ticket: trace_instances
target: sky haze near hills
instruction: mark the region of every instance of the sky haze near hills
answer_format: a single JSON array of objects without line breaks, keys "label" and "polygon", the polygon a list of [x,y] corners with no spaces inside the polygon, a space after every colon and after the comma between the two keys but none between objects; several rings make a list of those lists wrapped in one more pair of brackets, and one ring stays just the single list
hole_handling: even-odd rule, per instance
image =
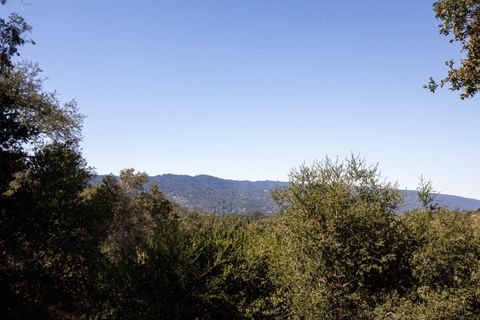
[{"label": "sky haze near hills", "polygon": [[205,174],[240,180],[286,180],[289,170],[305,161],[309,163],[326,155],[344,157],[358,152],[371,163],[377,163],[389,180],[399,181],[401,188],[414,189],[421,174],[433,180],[435,188],[444,193],[480,199],[480,149],[479,109],[478,98],[461,102],[456,94],[443,90],[434,95],[421,88],[430,75],[441,77],[446,71],[442,61],[456,56],[456,48],[438,33],[430,1],[257,1],[90,1],[31,0],[26,4],[13,0],[1,10],[18,11],[34,26],[32,37],[38,44],[22,50],[22,54],[37,62],[47,71],[48,85],[62,93],[61,99],[77,99],[82,113],[86,115],[83,148],[86,159],[100,173],[117,172],[122,168],[133,167],[153,175],[169,172],[194,175]]}]

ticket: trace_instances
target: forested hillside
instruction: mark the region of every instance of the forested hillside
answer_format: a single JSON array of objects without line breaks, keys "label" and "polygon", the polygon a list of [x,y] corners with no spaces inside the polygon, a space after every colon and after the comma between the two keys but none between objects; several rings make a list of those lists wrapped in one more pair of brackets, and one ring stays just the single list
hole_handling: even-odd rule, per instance
[{"label": "forested hillside", "polygon": [[[273,190],[289,186],[288,182],[276,181],[245,181],[227,180],[205,175],[196,176],[165,174],[148,177],[147,188],[158,185],[166,197],[184,208],[220,214],[238,213],[242,214],[256,212],[271,214],[276,213],[278,209],[271,195]],[[472,211],[480,208],[480,200],[472,199],[449,195],[435,194],[435,200],[440,207],[453,210],[459,210]],[[419,209],[422,205],[418,199],[417,191],[409,190],[399,190],[403,196],[403,201],[398,209],[399,213],[415,209]],[[93,184],[101,183],[103,176],[97,176],[92,179]]]}]

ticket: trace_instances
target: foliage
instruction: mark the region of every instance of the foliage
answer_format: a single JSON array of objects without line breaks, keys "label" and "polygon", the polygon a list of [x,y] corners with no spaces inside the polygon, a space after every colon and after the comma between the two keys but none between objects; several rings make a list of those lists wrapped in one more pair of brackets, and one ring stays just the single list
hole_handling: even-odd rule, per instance
[{"label": "foliage", "polygon": [[437,19],[441,21],[440,26],[440,33],[446,36],[452,36],[450,43],[456,42],[460,44],[461,51],[465,53],[465,57],[460,62],[460,66],[457,67],[454,60],[445,61],[449,70],[448,75],[438,83],[432,78],[427,86],[433,93],[437,90],[438,86],[442,87],[449,84],[452,91],[461,91],[460,97],[463,99],[473,97],[480,89],[480,1],[476,0],[439,0],[434,3],[433,8]]},{"label": "foliage", "polygon": [[27,164],[28,169],[18,182],[18,187],[15,193],[0,198],[0,247],[2,254],[0,268],[3,296],[7,297],[8,305],[3,307],[12,317],[30,318],[33,314],[42,313],[60,316],[66,312],[73,314],[85,312],[91,303],[90,297],[94,287],[96,263],[101,253],[96,249],[103,238],[102,225],[109,224],[108,217],[100,215],[82,195],[90,177],[90,173],[81,157],[67,145],[53,144],[41,149],[30,158]]},{"label": "foliage", "polygon": [[437,192],[433,188],[433,184],[431,180],[425,180],[421,175],[419,186],[417,189],[417,194],[418,200],[422,205],[423,208],[428,211],[433,212],[437,211],[439,208],[439,204],[436,199]]},{"label": "foliage", "polygon": [[193,264],[195,277],[192,282],[204,284],[195,295],[205,310],[209,310],[208,315],[198,315],[196,317],[214,319],[220,318],[239,319],[268,319],[277,314],[272,295],[276,292],[276,288],[270,276],[269,257],[266,250],[269,245],[262,240],[268,232],[261,223],[261,218],[231,216],[222,218],[207,214],[197,216],[194,222],[186,226],[193,237],[191,241],[195,246],[192,253],[196,260]]},{"label": "foliage", "polygon": [[78,148],[82,118],[77,111],[76,105],[74,101],[62,105],[58,100],[55,93],[47,92],[43,90],[43,81],[40,77],[41,70],[34,64],[26,63],[11,68],[8,72],[0,75],[0,194],[7,195],[13,193],[19,184],[17,180],[28,168],[28,159],[35,150],[39,150],[50,143],[58,143],[66,145],[73,149]]},{"label": "foliage", "polygon": [[61,105],[57,98],[55,93],[47,92],[43,89],[43,80],[40,76],[41,70],[36,64],[24,63],[15,66],[5,77],[0,77],[0,100],[2,108],[1,125],[2,131],[0,143],[3,149],[16,150],[26,148],[21,144],[30,143],[36,146],[43,145],[49,142],[74,142],[79,140],[82,117],[77,112],[76,104],[74,101]]},{"label": "foliage", "polygon": [[0,18],[0,253],[0,284],[2,299],[1,304],[2,316],[6,318],[61,318],[67,315],[83,315],[89,309],[95,289],[96,270],[101,257],[97,248],[103,237],[102,227],[109,224],[108,216],[100,215],[82,195],[91,177],[91,173],[78,150],[81,122],[74,103],[61,106],[54,93],[46,92],[42,86],[43,80],[39,77],[40,69],[32,63],[15,64],[12,59],[18,52],[18,47],[30,41],[23,34],[31,29],[20,16],[13,14],[8,21]]},{"label": "foliage", "polygon": [[[31,26],[28,25],[20,15],[14,13],[10,15],[9,19],[0,18],[0,74],[3,75],[8,69],[13,67],[12,57],[19,55],[18,50],[19,47],[27,43],[34,43],[30,38],[26,38],[25,34],[31,32]],[[0,5],[5,4],[6,0],[0,1]]]},{"label": "foliage", "polygon": [[[273,284],[269,279],[267,256],[256,248],[261,230],[247,220],[235,217],[219,217],[209,214],[189,213],[171,205],[156,188],[146,192],[141,186],[142,175],[133,175],[131,171],[123,171],[119,180],[109,178],[98,188],[102,189],[109,185],[108,189],[124,195],[114,197],[122,209],[115,209],[113,225],[106,246],[117,250],[105,250],[111,262],[106,272],[104,285],[105,303],[98,312],[104,316],[121,317],[132,319],[155,319],[159,318],[174,319],[182,318],[213,319],[222,318],[237,319],[250,318],[266,318],[271,314],[268,294],[273,290]],[[125,176],[139,182],[136,189],[125,183]],[[125,195],[133,190],[137,191],[128,194],[129,200],[125,202]],[[116,219],[115,215],[120,215],[129,219]],[[118,233],[128,237],[114,237]]]},{"label": "foliage", "polygon": [[480,284],[480,228],[478,217],[470,213],[442,210],[432,215],[431,211],[414,211],[408,214],[403,218],[413,240],[412,247],[413,251],[410,256],[412,272],[414,276],[414,282],[411,290],[402,296],[392,295],[387,303],[376,308],[377,319],[476,319],[480,311],[480,293],[478,289]]},{"label": "foliage", "polygon": [[293,318],[355,319],[366,318],[373,307],[380,300],[383,293],[407,285],[409,276],[402,253],[405,249],[404,231],[395,210],[401,199],[393,185],[381,181],[375,167],[369,167],[361,160],[354,156],[342,163],[334,162],[329,159],[309,167],[303,166],[291,173],[289,187],[277,191],[275,196],[279,204],[283,209],[278,220],[279,259],[276,263],[280,279],[286,290],[285,296],[291,309]]}]

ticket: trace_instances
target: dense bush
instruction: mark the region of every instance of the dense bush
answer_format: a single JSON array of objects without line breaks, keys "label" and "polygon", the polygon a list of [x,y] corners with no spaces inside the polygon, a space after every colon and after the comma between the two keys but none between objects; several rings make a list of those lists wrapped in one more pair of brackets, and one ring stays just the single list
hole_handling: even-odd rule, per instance
[{"label": "dense bush", "polygon": [[292,171],[289,187],[277,191],[275,195],[278,202],[283,209],[278,216],[277,242],[279,255],[275,261],[276,268],[279,278],[279,285],[285,289],[285,296],[292,318],[357,319],[367,318],[376,305],[381,302],[384,296],[393,290],[401,290],[410,283],[410,274],[405,256],[407,244],[406,231],[399,216],[395,212],[400,200],[399,194],[393,186],[380,180],[375,168],[370,168],[357,158],[353,157],[343,163],[333,162],[328,159],[311,167],[302,166],[297,170]]},{"label": "dense bush", "polygon": [[[127,221],[113,218],[113,221],[123,221],[113,228],[104,245],[104,251],[109,255],[109,261],[102,286],[104,291],[104,302],[99,307],[99,314],[105,317],[137,319],[224,319],[259,319],[267,317],[273,312],[271,307],[270,296],[274,289],[273,284],[269,277],[269,267],[267,256],[256,245],[263,231],[256,224],[234,216],[222,218],[209,214],[186,212],[179,208],[171,206],[155,188],[149,192],[138,188],[128,201],[122,203],[122,208],[115,208],[124,218],[130,212],[135,212]],[[106,183],[119,185],[111,189],[124,194],[116,199],[124,199],[126,190],[122,188],[125,171],[118,182],[108,177]],[[118,233],[124,235],[136,235],[129,246],[124,245],[125,237],[113,236]],[[105,183],[97,188],[104,189]],[[111,248],[117,248],[114,252]]]},{"label": "dense bush", "polygon": [[390,300],[376,310],[378,319],[477,319],[480,311],[480,227],[478,216],[473,213],[440,210],[436,213],[416,211],[407,214],[402,218],[412,239],[410,257],[411,271],[414,277],[411,289],[402,296],[392,295]]}]

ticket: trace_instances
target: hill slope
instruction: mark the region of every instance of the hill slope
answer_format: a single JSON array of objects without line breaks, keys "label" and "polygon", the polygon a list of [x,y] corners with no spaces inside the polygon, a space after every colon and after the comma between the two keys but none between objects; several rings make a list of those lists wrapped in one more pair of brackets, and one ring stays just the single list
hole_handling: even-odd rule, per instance
[{"label": "hill slope", "polygon": [[[164,174],[164,175],[153,176],[149,177],[148,186],[155,184],[159,185],[161,191],[169,198],[184,207],[190,209],[196,209],[220,214],[231,213],[246,213],[256,211],[267,213],[275,213],[276,207],[274,202],[270,195],[270,190],[288,185],[288,182],[272,181],[246,181],[228,180],[206,175],[191,176],[185,175]],[[443,207],[451,209],[468,210],[475,210],[480,208],[480,200],[472,199],[449,195],[439,194],[436,201]],[[419,207],[415,191],[409,190],[405,190],[405,203],[399,211],[404,211]],[[92,183],[99,183],[101,180],[101,176],[97,176]]]},{"label": "hill slope", "polygon": [[284,182],[264,181],[243,181],[227,180],[205,175],[193,176],[167,174],[150,177],[149,184],[158,184],[161,190],[165,195],[186,208],[191,209],[197,209],[219,214],[230,213],[244,213],[256,211],[267,213],[274,213],[276,209],[274,202],[270,195],[270,190],[288,185]]}]

